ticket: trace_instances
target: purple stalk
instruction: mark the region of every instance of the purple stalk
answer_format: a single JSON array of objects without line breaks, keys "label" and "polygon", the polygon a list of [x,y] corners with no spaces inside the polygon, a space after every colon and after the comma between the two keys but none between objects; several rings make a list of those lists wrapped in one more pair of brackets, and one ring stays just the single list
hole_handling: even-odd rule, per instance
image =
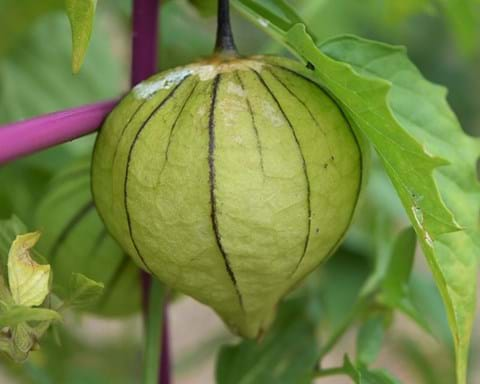
[{"label": "purple stalk", "polygon": [[159,0],[134,0],[133,9],[132,53],[131,80],[132,87],[147,78],[156,73],[157,69],[157,43],[158,21],[158,12]]},{"label": "purple stalk", "polygon": [[[131,78],[131,83],[132,87],[157,72],[157,44],[158,22],[158,12],[159,0],[134,0],[133,7],[132,55]],[[170,367],[170,358],[167,310],[167,300],[165,303],[162,328],[161,359],[159,366],[159,384],[170,384],[171,380]],[[145,272],[142,272],[142,297],[144,317],[146,320],[149,309],[148,306],[151,283],[151,276]]]},{"label": "purple stalk", "polygon": [[112,100],[70,109],[14,123],[0,127],[0,165],[19,158],[39,151],[77,138],[94,132],[101,124],[108,113],[109,113],[118,101]]}]

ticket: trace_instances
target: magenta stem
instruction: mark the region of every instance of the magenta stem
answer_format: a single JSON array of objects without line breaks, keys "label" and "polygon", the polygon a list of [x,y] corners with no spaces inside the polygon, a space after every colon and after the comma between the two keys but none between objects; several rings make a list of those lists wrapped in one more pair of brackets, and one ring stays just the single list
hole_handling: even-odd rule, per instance
[{"label": "magenta stem", "polygon": [[[135,85],[156,73],[157,69],[157,45],[158,23],[158,12],[159,0],[134,0],[133,9],[132,54],[131,79],[131,86]],[[170,365],[170,355],[168,325],[167,304],[165,300],[165,304],[162,328],[163,326],[161,349],[161,360],[159,366],[159,384],[170,384],[171,380]],[[144,318],[147,319],[151,280],[150,275],[142,271],[142,297]]]},{"label": "magenta stem", "polygon": [[131,84],[133,86],[156,73],[157,69],[157,44],[158,22],[158,12],[159,0],[134,0],[133,11],[132,51]]},{"label": "magenta stem", "polygon": [[102,123],[104,119],[116,104],[118,100],[111,100],[57,112],[26,120],[6,125],[0,127],[0,165],[33,153],[77,138],[94,132]]}]

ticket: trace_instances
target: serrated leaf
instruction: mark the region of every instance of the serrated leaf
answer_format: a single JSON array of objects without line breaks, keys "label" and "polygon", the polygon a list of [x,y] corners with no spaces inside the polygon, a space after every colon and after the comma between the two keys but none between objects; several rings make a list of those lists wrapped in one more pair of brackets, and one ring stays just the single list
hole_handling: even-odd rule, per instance
[{"label": "serrated leaf", "polygon": [[85,57],[86,52],[89,45],[92,32],[96,8],[97,0],[66,0],[65,4],[68,17],[70,22],[72,35],[72,70],[74,74],[79,72]]},{"label": "serrated leaf", "polygon": [[61,318],[60,314],[56,311],[44,308],[33,308],[21,305],[12,304],[12,305],[0,301],[0,328],[5,327],[14,327],[21,323],[25,322],[36,321],[36,322],[60,320]]},{"label": "serrated leaf", "polygon": [[223,346],[217,358],[216,371],[216,383],[221,384],[254,384],[258,383],[267,384],[306,384],[311,382],[311,377],[318,355],[315,334],[315,326],[306,314],[307,306],[304,298],[289,299],[280,305],[278,315],[272,328],[260,343],[253,341],[243,341],[236,345]]},{"label": "serrated leaf", "polygon": [[273,25],[273,19],[266,23],[258,20],[269,13],[257,4],[254,10],[248,6],[249,0],[237,0],[233,2],[250,19],[289,48],[294,53],[314,67],[309,76],[325,87],[338,101],[347,115],[374,145],[415,229],[443,299],[455,345],[457,366],[457,380],[459,384],[466,383],[466,364],[475,308],[477,256],[480,248],[478,213],[480,209],[480,190],[474,166],[479,155],[479,142],[466,136],[446,101],[444,90],[427,82],[407,58],[403,49],[348,36],[331,40],[321,45],[321,51],[314,43],[302,24]]},{"label": "serrated leaf", "polygon": [[434,174],[436,183],[446,204],[463,230],[429,237],[429,232],[420,226],[417,220],[412,220],[422,246],[445,304],[456,350],[458,383],[465,383],[468,348],[475,311],[475,304],[477,277],[477,258],[480,253],[480,232],[478,220],[480,209],[480,188],[476,175],[476,162],[479,155],[478,140],[468,137],[462,130],[458,121],[445,100],[445,90],[426,81],[412,63],[407,58],[403,49],[352,37],[344,37],[328,42],[321,47],[335,59],[351,63],[352,68],[363,76],[374,76],[389,82],[390,91],[388,95],[389,106],[395,118],[401,126],[422,143],[427,151],[435,156],[442,156],[448,161],[448,165],[438,168]]},{"label": "serrated leaf", "polygon": [[49,292],[50,270],[50,265],[40,265],[33,260],[30,255],[30,251],[35,245],[40,237],[40,232],[34,232],[17,236],[10,249],[8,259],[8,276],[9,286],[14,303],[19,305],[30,306],[37,306],[42,304]]},{"label": "serrated leaf", "polygon": [[367,366],[373,363],[377,358],[380,352],[384,336],[385,326],[386,322],[384,316],[379,314],[369,317],[360,328],[357,335],[357,354],[356,358],[357,362]]},{"label": "serrated leaf", "polygon": [[68,306],[82,308],[90,306],[96,303],[96,302],[102,294],[104,289],[104,285],[103,284],[90,279],[83,275],[78,273],[74,273],[71,277],[70,283],[68,289],[68,294],[66,298],[65,297],[65,302]]}]

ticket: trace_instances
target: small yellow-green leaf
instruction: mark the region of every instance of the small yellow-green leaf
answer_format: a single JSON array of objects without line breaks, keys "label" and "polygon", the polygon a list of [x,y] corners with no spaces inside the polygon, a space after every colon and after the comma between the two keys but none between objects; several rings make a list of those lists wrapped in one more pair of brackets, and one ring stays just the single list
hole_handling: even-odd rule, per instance
[{"label": "small yellow-green leaf", "polygon": [[103,292],[104,288],[104,284],[95,281],[79,273],[73,273],[70,280],[68,290],[68,296],[65,302],[69,306],[81,308],[87,307],[95,303],[101,296]]},{"label": "small yellow-green leaf", "polygon": [[30,255],[30,250],[37,242],[40,236],[39,231],[17,236],[10,249],[8,259],[8,277],[9,285],[13,300],[15,304],[27,306],[38,306],[44,301],[49,292],[50,265],[40,265],[33,260]]},{"label": "small yellow-green leaf", "polygon": [[97,0],[66,0],[66,10],[70,22],[72,34],[72,69],[73,73],[78,73],[84,60],[87,49],[90,41],[93,25]]},{"label": "small yellow-green leaf", "polygon": [[7,327],[12,328],[21,323],[33,321],[37,322],[52,321],[62,320],[60,314],[56,311],[44,308],[30,308],[26,306],[18,305],[10,305],[0,301],[0,328]]}]

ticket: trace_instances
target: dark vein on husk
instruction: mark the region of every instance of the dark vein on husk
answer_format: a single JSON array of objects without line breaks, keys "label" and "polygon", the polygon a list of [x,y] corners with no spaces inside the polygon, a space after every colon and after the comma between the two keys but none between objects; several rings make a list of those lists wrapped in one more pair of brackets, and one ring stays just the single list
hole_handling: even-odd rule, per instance
[{"label": "dark vein on husk", "polygon": [[128,178],[129,171],[133,150],[135,147],[139,137],[143,130],[156,113],[170,100],[179,88],[185,81],[191,75],[188,75],[179,82],[161,103],[157,106],[146,120],[142,124],[137,132],[133,140],[128,153],[127,162],[125,173],[124,190],[124,205],[126,216],[129,235],[136,252],[145,267],[148,271],[152,272],[141,253],[133,235],[132,225],[131,220],[130,213],[128,207],[128,186],[129,176]]},{"label": "dark vein on husk", "polygon": [[159,173],[158,179],[160,180],[161,177],[166,167],[167,162],[168,160],[168,156],[172,138],[176,127],[179,120],[188,102],[191,98],[200,81],[197,81],[192,88],[191,92],[189,94],[182,105],[179,112],[174,121],[171,127],[167,144],[165,151],[165,160],[163,165]]},{"label": "dark vein on husk", "polygon": [[232,269],[226,252],[222,243],[218,223],[218,216],[216,196],[215,189],[216,191],[215,155],[215,110],[217,103],[217,95],[221,77],[220,73],[214,78],[211,100],[208,129],[209,133],[208,158],[209,172],[210,201],[211,207],[211,221],[217,245],[224,261],[226,270],[232,282],[240,303],[240,306],[244,312],[243,299],[234,273]]},{"label": "dark vein on husk", "polygon": [[257,148],[259,152],[260,161],[260,165],[262,172],[263,175],[265,176],[263,153],[262,145],[260,140],[258,128],[256,123],[255,118],[251,104],[247,94],[246,93],[246,89],[244,83],[241,78],[238,72],[235,72],[235,74],[245,95],[245,99],[251,118],[252,125],[256,139],[257,143]]},{"label": "dark vein on husk", "polygon": [[310,182],[308,174],[307,169],[305,158],[303,154],[302,149],[295,130],[291,122],[280,103],[280,102],[266,82],[260,74],[255,69],[251,69],[254,74],[256,75],[260,82],[262,84],[273,99],[291,130],[294,139],[298,148],[299,153],[302,161],[302,166],[306,182],[307,204],[307,233],[305,238],[304,247],[302,254],[293,271],[291,274],[292,275],[297,271],[306,254],[309,242],[310,237],[311,225],[311,197]]}]

